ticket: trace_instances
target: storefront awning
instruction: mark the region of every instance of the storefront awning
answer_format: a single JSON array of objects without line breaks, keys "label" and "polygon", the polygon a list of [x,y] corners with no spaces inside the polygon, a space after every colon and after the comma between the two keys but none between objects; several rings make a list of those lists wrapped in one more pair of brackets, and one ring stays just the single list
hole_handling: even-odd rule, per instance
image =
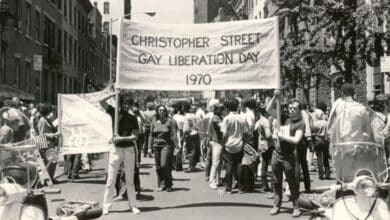
[{"label": "storefront awning", "polygon": [[34,95],[21,90],[15,88],[11,86],[3,84],[0,84],[0,99],[5,99],[15,97],[17,97],[22,100],[34,101],[35,99]]}]

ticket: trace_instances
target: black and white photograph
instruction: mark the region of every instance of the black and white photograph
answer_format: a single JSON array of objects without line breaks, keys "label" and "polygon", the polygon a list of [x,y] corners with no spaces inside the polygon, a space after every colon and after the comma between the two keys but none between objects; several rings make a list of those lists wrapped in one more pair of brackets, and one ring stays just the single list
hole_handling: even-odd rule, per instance
[{"label": "black and white photograph", "polygon": [[259,219],[282,220],[290,219],[325,220],[390,220],[390,0],[0,0],[0,220],[117,220],[128,219],[151,220],[216,220]]}]

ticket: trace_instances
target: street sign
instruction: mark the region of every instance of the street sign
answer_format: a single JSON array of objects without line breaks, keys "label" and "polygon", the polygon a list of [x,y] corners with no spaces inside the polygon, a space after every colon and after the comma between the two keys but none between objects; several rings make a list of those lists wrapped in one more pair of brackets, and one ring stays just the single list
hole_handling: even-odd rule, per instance
[{"label": "street sign", "polygon": [[390,72],[390,56],[383,56],[385,57],[381,57],[380,62],[380,69],[382,73],[385,72]]},{"label": "street sign", "polygon": [[34,54],[33,58],[34,62],[33,65],[33,69],[36,71],[42,71],[42,55],[40,55]]}]

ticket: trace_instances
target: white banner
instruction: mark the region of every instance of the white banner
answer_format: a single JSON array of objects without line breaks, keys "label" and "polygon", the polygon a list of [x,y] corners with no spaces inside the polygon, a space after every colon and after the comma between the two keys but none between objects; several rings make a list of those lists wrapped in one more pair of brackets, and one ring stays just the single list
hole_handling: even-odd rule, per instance
[{"label": "white banner", "polygon": [[380,68],[382,73],[385,72],[390,72],[390,56],[383,56],[385,57],[381,57],[380,60]]},{"label": "white banner", "polygon": [[59,94],[59,124],[62,137],[62,141],[61,154],[93,153],[108,152],[110,146],[109,141],[113,136],[112,131],[112,119],[98,103],[99,99],[110,93],[109,89],[105,89],[105,90],[93,93],[79,94]]},{"label": "white banner", "polygon": [[261,20],[240,21],[200,24],[155,24],[141,23],[122,19],[118,54],[117,79],[118,87],[124,89],[149,90],[221,90],[244,89],[266,89],[279,88],[280,79],[279,42],[278,19],[277,17]]}]

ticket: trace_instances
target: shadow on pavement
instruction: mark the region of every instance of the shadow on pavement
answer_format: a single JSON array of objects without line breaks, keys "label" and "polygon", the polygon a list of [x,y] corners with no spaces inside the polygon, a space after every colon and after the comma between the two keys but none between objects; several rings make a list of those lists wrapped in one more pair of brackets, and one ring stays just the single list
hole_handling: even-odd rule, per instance
[{"label": "shadow on pavement", "polygon": [[75,183],[90,184],[106,184],[106,181],[104,179],[98,180],[87,180],[77,179],[79,180],[75,180],[71,183]]},{"label": "shadow on pavement", "polygon": [[[141,207],[140,209],[144,212],[158,211],[166,209],[174,209],[189,208],[210,207],[229,207],[227,206],[234,207],[244,207],[265,208],[270,209],[274,206],[273,205],[263,204],[243,203],[225,202],[206,202],[202,203],[197,203],[181,205],[168,207]],[[293,208],[281,207],[280,213],[291,213],[292,209]]]},{"label": "shadow on pavement", "polygon": [[140,201],[152,201],[154,200],[154,196],[150,195],[141,194],[137,194],[136,197],[137,200]]},{"label": "shadow on pavement", "polygon": [[124,210],[110,210],[110,213],[131,213],[131,209],[126,209]]},{"label": "shadow on pavement", "polygon": [[180,178],[182,179],[178,178],[175,178],[171,181],[189,181],[192,179],[184,178]]},{"label": "shadow on pavement", "polygon": [[143,188],[142,187],[141,192],[154,192],[154,190],[150,189]]},{"label": "shadow on pavement", "polygon": [[190,191],[190,189],[189,188],[179,187],[173,187],[172,190],[172,192],[179,191]]},{"label": "shadow on pavement", "polygon": [[149,169],[147,168],[152,168],[153,166],[153,164],[140,164],[140,168]]}]

